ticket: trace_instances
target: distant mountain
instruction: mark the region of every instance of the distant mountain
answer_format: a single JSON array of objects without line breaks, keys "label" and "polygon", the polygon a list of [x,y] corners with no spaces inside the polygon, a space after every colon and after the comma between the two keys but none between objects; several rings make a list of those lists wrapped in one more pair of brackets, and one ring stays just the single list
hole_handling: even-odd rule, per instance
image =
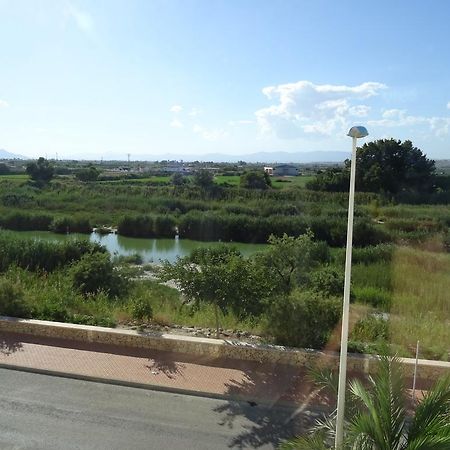
[{"label": "distant mountain", "polygon": [[[322,163],[328,162],[331,163],[339,163],[350,157],[350,153],[335,151],[292,152],[261,152],[248,154],[234,155],[215,153],[200,155],[188,154],[190,155],[183,155],[175,153],[168,154],[148,155],[136,155],[131,159],[136,160],[158,161],[165,160],[182,160],[186,162],[193,161],[209,161],[217,163],[222,162],[231,162],[244,161],[250,163],[315,163],[313,162]],[[107,156],[103,159],[114,159]]]},{"label": "distant mountain", "polygon": [[296,152],[283,152],[261,152],[237,156],[233,155],[215,154],[211,154],[203,155],[200,159],[205,161],[222,162],[226,161],[235,162],[240,160],[252,163],[303,163],[326,162],[341,162],[350,157],[350,153],[345,152],[331,151]]},{"label": "distant mountain", "polygon": [[27,158],[21,155],[15,154],[7,151],[3,149],[0,149],[0,159],[27,159]]}]

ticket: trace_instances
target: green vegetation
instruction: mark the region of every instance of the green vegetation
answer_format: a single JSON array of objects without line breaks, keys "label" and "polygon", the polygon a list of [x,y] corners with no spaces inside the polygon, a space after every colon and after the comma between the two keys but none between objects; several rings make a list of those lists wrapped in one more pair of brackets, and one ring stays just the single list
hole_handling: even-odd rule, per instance
[{"label": "green vegetation", "polygon": [[[207,241],[269,243],[267,250],[248,259],[236,252],[208,249],[196,252],[167,270],[164,279],[176,279],[186,296],[153,280],[139,279],[140,270],[132,266],[141,262],[134,258],[114,258],[111,264],[98,246],[74,241],[65,246],[35,241],[19,241],[0,231],[0,266],[3,294],[0,309],[31,317],[91,323],[127,324],[131,321],[198,326],[211,328],[219,326],[260,334],[268,341],[289,345],[322,346],[329,340],[327,347],[337,348],[333,342],[343,283],[348,198],[346,193],[306,189],[304,185],[313,175],[270,179],[271,187],[259,167],[235,166],[215,176],[199,162],[191,176],[169,175],[162,170],[149,173],[106,173],[105,167],[95,166],[101,173],[97,180],[82,181],[76,175],[87,168],[80,164],[71,168],[55,164],[54,177],[48,182],[30,180],[28,175],[10,173],[0,177],[0,228],[16,230],[52,230],[60,233],[75,232],[90,233],[93,228],[117,227],[119,234],[142,238],[175,237]],[[395,181],[390,169],[389,192],[379,192],[379,171],[367,166],[362,184],[371,181],[374,192],[358,192],[356,196],[353,261],[350,347],[353,351],[373,352],[390,342],[401,355],[412,356],[417,340],[421,341],[421,356],[448,360],[450,345],[448,330],[450,315],[446,294],[450,291],[450,243],[449,184],[447,175],[433,176],[433,164],[407,142],[379,141],[362,149],[360,165],[372,158],[384,166],[411,149],[414,164],[402,164],[408,169]],[[332,177],[330,183],[342,183],[342,188],[329,190],[347,190],[344,170],[324,171],[318,178]],[[435,187],[428,190],[431,176]],[[320,324],[313,321],[320,316]],[[39,163],[45,168],[48,162]]]},{"label": "green vegetation", "polygon": [[[359,191],[383,193],[390,195],[395,195],[403,193],[431,193],[434,187],[435,177],[435,163],[424,155],[421,150],[413,146],[412,142],[408,140],[403,142],[392,139],[384,139],[366,143],[357,151],[356,158],[356,187]],[[333,168],[320,173],[307,185],[311,189],[323,191],[344,192],[348,190],[350,174],[350,161],[347,160],[344,169]]]},{"label": "green vegetation", "polygon": [[38,183],[47,183],[53,178],[54,174],[54,168],[45,158],[41,157],[35,162],[33,162],[27,165],[26,170],[27,174],[30,175],[31,179]]},{"label": "green vegetation", "polygon": [[265,172],[261,171],[249,171],[240,176],[240,186],[245,189],[264,189],[262,190],[268,189],[271,185],[271,179],[269,175]]},{"label": "green vegetation", "polygon": [[[438,380],[412,410],[404,375],[399,362],[396,358],[382,357],[376,374],[365,383],[355,379],[350,381],[348,390],[346,410],[345,434],[342,450],[358,449],[387,450],[445,449],[450,448],[450,432],[449,428],[450,406],[450,376],[444,377]],[[334,448],[336,414],[332,413],[331,418],[319,422],[310,435],[295,438],[281,445],[279,450],[325,450]],[[322,374],[318,375],[321,389],[328,395],[336,396],[337,391],[336,374]]]},{"label": "green vegetation", "polygon": [[75,176],[79,180],[85,182],[92,182],[97,181],[98,178],[100,174],[100,172],[97,168],[93,166],[89,166],[78,171]]}]

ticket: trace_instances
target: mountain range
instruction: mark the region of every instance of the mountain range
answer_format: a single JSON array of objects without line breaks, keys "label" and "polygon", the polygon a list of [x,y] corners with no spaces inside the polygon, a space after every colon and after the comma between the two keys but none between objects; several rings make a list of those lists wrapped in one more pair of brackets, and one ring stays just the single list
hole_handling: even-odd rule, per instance
[{"label": "mountain range", "polygon": [[3,149],[0,149],[0,159],[27,159],[27,157],[9,152]]},{"label": "mountain range", "polygon": [[[150,161],[175,160],[182,160],[186,162],[195,161],[202,161],[218,163],[223,162],[233,162],[244,161],[250,163],[312,163],[316,162],[321,163],[339,163],[350,157],[350,153],[335,151],[290,152],[276,151],[272,152],[261,152],[246,154],[236,155],[217,153],[213,153],[200,155],[190,154],[180,154],[176,153],[147,155],[131,155],[131,160]],[[104,159],[116,159],[110,157],[110,155],[105,155]]]},{"label": "mountain range", "polygon": [[[271,152],[261,152],[237,155],[214,153],[200,155],[172,153],[171,154],[135,155],[131,154],[132,160],[147,161],[175,160],[192,161],[205,161],[217,163],[224,162],[233,162],[244,161],[250,163],[328,163],[339,163],[350,157],[350,153],[337,151],[288,152],[276,151]],[[9,152],[0,148],[0,159],[32,159],[25,156]],[[105,153],[103,160],[125,160],[125,158],[118,158],[114,156],[116,155]],[[93,156],[89,158],[78,158],[81,160],[96,160],[101,158]],[[72,159],[77,159],[76,154]]]}]

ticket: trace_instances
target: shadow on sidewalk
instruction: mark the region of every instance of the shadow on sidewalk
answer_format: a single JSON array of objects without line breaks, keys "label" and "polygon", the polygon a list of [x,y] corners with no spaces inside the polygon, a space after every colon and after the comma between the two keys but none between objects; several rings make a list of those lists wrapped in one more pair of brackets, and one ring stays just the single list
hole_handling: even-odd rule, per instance
[{"label": "shadow on sidewalk", "polygon": [[160,357],[155,356],[154,354],[153,358],[149,359],[150,363],[151,364],[144,366],[149,369],[154,376],[160,373],[165,374],[167,378],[173,379],[178,376],[182,376],[186,365],[176,361],[171,357],[164,356]]},{"label": "shadow on sidewalk", "polygon": [[4,354],[5,355],[9,355],[18,351],[22,350],[23,345],[21,341],[16,339],[15,336],[6,335],[2,335],[1,337],[0,335],[0,353]]}]

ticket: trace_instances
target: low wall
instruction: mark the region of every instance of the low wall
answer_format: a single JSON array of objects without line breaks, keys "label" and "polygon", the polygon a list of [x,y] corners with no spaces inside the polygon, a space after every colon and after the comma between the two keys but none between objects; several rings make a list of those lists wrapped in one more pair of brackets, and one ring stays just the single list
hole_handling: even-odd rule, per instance
[{"label": "low wall", "polygon": [[[295,349],[278,346],[248,344],[236,341],[193,337],[170,334],[153,334],[130,330],[121,330],[111,328],[45,321],[20,319],[0,316],[0,332],[10,332],[80,341],[177,352],[197,355],[212,358],[224,358],[257,361],[262,363],[283,364],[299,367],[316,364],[338,367],[339,359],[339,354],[335,352],[325,352],[303,349]],[[419,360],[419,377],[423,380],[435,380],[438,376],[450,373],[450,362]],[[374,373],[376,369],[378,358],[370,355],[348,354],[348,370],[357,372]],[[412,376],[414,369],[415,359],[401,358],[407,376]]]}]

